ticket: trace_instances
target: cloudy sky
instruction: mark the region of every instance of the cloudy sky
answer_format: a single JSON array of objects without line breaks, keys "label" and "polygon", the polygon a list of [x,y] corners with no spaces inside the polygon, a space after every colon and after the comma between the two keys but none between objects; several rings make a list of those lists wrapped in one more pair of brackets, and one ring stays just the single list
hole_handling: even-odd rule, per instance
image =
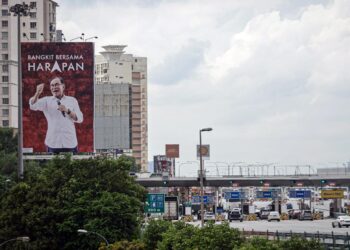
[{"label": "cloudy sky", "polygon": [[341,163],[350,161],[350,0],[247,0],[243,1],[235,0],[175,0],[171,1],[149,0],[58,0],[59,5],[57,17],[58,26],[69,40],[84,32],[86,37],[97,36],[96,53],[100,52],[103,45],[116,44],[126,44],[128,53],[148,57],[149,91],[149,160],[155,154],[164,154],[166,144],[180,144],[180,162],[196,160],[195,147],[199,142],[199,128],[212,127],[214,131],[203,134],[203,143],[211,144],[211,161],[232,162],[264,162],[286,164],[322,164]]}]

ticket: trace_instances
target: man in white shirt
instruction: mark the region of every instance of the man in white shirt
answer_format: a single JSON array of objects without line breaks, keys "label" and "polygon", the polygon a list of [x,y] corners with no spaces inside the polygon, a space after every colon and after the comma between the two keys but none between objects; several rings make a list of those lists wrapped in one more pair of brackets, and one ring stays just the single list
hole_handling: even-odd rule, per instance
[{"label": "man in white shirt", "polygon": [[42,111],[46,118],[48,125],[48,129],[46,135],[45,142],[48,152],[56,154],[62,152],[69,152],[78,153],[78,145],[75,127],[74,123],[79,123],[83,122],[83,115],[79,107],[77,100],[73,97],[64,95],[65,85],[62,78],[56,77],[50,81],[50,88],[52,95],[40,98],[39,97],[43,91],[44,87],[44,83],[37,85],[36,92],[33,97],[31,97],[29,101],[30,109],[36,111]]}]

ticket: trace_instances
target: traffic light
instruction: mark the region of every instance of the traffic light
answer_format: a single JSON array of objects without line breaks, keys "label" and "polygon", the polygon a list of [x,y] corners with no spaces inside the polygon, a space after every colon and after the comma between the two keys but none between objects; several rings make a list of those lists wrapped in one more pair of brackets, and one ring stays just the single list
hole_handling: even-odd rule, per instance
[{"label": "traffic light", "polygon": [[165,187],[168,183],[168,181],[167,180],[163,180],[163,184]]},{"label": "traffic light", "polygon": [[327,180],[322,179],[321,182],[321,184],[326,184],[327,182]]},{"label": "traffic light", "polygon": [[262,186],[263,185],[265,181],[264,180],[260,180],[259,182]]}]

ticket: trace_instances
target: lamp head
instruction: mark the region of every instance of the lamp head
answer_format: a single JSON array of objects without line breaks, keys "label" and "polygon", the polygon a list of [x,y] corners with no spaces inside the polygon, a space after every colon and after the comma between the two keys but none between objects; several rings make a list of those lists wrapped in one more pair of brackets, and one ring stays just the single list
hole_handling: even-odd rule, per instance
[{"label": "lamp head", "polygon": [[78,229],[77,232],[80,233],[88,233],[88,231],[84,229]]},{"label": "lamp head", "polygon": [[214,129],[210,128],[204,128],[200,130],[201,132],[208,131],[212,131]]},{"label": "lamp head", "polygon": [[29,242],[30,241],[30,237],[26,236],[22,236],[24,237],[17,237],[17,240],[20,241],[25,242]]}]

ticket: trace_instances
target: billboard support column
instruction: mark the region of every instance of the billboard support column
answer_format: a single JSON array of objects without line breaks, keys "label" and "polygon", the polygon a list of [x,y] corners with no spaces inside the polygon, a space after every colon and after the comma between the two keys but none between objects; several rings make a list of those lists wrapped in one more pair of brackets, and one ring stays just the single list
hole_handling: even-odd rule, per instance
[{"label": "billboard support column", "polygon": [[20,30],[20,13],[17,14],[18,28],[18,175],[19,179],[23,179],[24,177],[23,156],[23,151],[22,153],[23,147],[23,137],[22,116],[22,86],[22,74],[21,59]]},{"label": "billboard support column", "polygon": [[20,17],[23,16],[27,16],[29,12],[29,8],[30,8],[28,4],[22,3],[24,4],[17,4],[13,6],[10,7],[10,12],[13,12],[14,16],[17,16],[17,34],[18,56],[18,175],[19,179],[23,179],[24,178],[23,155],[23,137],[22,116],[23,112],[22,107],[22,78],[21,55],[21,46]]}]

